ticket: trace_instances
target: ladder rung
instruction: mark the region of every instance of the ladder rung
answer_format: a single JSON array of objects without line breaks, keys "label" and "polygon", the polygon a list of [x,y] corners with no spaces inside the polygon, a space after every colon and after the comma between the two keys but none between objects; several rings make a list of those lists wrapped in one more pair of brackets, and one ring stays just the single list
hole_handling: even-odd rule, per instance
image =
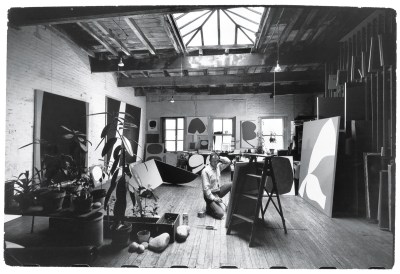
[{"label": "ladder rung", "polygon": [[247,217],[243,215],[238,214],[234,214],[232,215],[243,220],[250,223],[254,223],[254,219]]},{"label": "ladder rung", "polygon": [[262,175],[252,174],[246,174],[247,176],[252,177],[257,179],[261,179],[262,177]]},{"label": "ladder rung", "polygon": [[250,199],[257,200],[258,199],[258,195],[245,193],[243,194],[242,195],[242,196]]}]

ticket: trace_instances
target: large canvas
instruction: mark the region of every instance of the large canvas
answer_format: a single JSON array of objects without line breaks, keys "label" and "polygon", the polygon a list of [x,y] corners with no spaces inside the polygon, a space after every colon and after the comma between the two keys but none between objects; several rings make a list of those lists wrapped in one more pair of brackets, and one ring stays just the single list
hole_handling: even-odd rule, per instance
[{"label": "large canvas", "polygon": [[[124,116],[125,120],[136,125],[138,127],[134,128],[124,129],[122,133],[125,137],[129,139],[131,143],[133,153],[136,155],[138,147],[139,136],[140,128],[141,112],[141,108],[107,97],[106,100],[106,108],[108,113],[112,113],[121,112],[120,116]],[[115,127],[109,131],[107,135],[107,139],[109,138],[116,137],[117,133],[117,129],[115,125]],[[131,163],[136,162],[136,156],[126,155],[126,159],[127,163]],[[113,116],[109,115],[107,117],[107,124],[110,122]],[[111,154],[114,149],[107,154],[107,159],[111,159]],[[134,119],[132,119],[128,116],[123,113],[127,113],[134,117]],[[114,148],[120,144],[118,141],[114,146]]]},{"label": "large canvas", "polygon": [[[62,137],[67,132],[60,126],[64,126],[70,129],[77,130],[85,134],[87,133],[87,125],[88,103],[78,100],[39,90],[35,90],[35,107],[34,140],[44,140],[45,142],[41,144],[34,144],[34,166],[40,169],[42,168],[41,163],[45,155],[70,154],[70,148],[69,141]],[[87,154],[85,153],[80,161],[87,163]]]},{"label": "large canvas", "polygon": [[241,121],[240,130],[240,144],[241,148],[256,148],[257,144],[258,144],[257,135],[257,122],[254,120],[248,120],[246,121]]},{"label": "large canvas", "polygon": [[303,124],[303,137],[301,157],[300,179],[299,190],[299,195],[312,205],[323,212],[330,217],[332,217],[333,200],[336,164],[339,127],[339,116],[335,117],[307,122]]},{"label": "large canvas", "polygon": [[133,175],[129,182],[133,186],[137,189],[140,185],[146,188],[150,189],[154,189],[161,185],[163,182],[154,159],[153,159],[140,164],[130,164],[130,170]]},{"label": "large canvas", "polygon": [[187,117],[187,134],[190,135],[203,135],[207,134],[208,120],[208,118],[206,117]]}]

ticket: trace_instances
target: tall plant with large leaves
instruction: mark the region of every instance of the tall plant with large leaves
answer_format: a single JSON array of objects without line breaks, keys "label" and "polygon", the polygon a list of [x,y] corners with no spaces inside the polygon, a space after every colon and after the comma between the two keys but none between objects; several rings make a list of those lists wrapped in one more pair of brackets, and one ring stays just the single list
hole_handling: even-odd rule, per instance
[{"label": "tall plant with large leaves", "polygon": [[[134,189],[129,188],[128,178],[131,177],[128,164],[126,162],[126,153],[133,157],[138,155],[133,153],[132,147],[130,141],[120,132],[124,130],[131,130],[138,127],[133,123],[134,117],[128,113],[124,112],[119,112],[113,113],[103,112],[101,113],[89,114],[92,115],[108,115],[111,117],[110,121],[103,129],[101,135],[101,140],[96,149],[97,149],[104,140],[104,144],[101,155],[103,157],[111,151],[118,140],[121,140],[121,144],[115,147],[114,151],[112,152],[113,162],[111,167],[110,174],[112,176],[109,188],[106,195],[104,204],[108,213],[109,209],[109,201],[114,189],[116,192],[116,198],[113,211],[114,213],[114,221],[113,228],[116,229],[124,224],[125,214],[127,203],[126,197],[128,192],[134,206],[136,202]],[[106,140],[108,132],[116,128],[116,137],[111,137]],[[125,118],[120,116],[120,114],[124,114]],[[119,179],[117,175],[121,175]]]}]

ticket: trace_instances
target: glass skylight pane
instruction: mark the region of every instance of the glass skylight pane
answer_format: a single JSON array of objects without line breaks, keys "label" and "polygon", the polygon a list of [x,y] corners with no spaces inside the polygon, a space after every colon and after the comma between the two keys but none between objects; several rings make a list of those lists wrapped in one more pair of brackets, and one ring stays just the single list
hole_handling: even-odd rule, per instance
[{"label": "glass skylight pane", "polygon": [[214,12],[213,14],[208,20],[203,27],[203,31],[204,43],[205,46],[214,45],[218,45],[218,36],[217,17],[217,12]]},{"label": "glass skylight pane", "polygon": [[239,28],[238,31],[238,35],[237,44],[252,44],[252,43],[243,33]]},{"label": "glass skylight pane", "polygon": [[224,14],[226,13],[221,12],[220,15],[221,24],[220,22],[221,32],[221,44],[224,45],[232,45],[234,44],[235,34],[235,26],[231,20]]},{"label": "glass skylight pane", "polygon": [[[234,13],[232,13],[228,12],[229,16],[238,24],[254,31],[258,30],[260,19],[261,21],[261,16],[254,13],[244,8],[236,8],[232,9],[228,9]],[[256,24],[254,23],[252,22],[256,22]]]},{"label": "glass skylight pane", "polygon": [[[191,12],[177,20],[177,23],[179,28],[194,20],[196,18],[208,12],[208,10],[203,10],[205,11],[199,11]],[[184,30],[186,31],[186,28],[194,23],[199,21],[203,22],[207,15],[204,15],[187,26],[182,29],[181,28],[181,33],[183,29]],[[177,17],[176,15],[173,17]]]},{"label": "glass skylight pane", "polygon": [[[248,7],[249,9],[243,7],[227,9],[233,12],[227,11],[228,17],[223,10],[220,10],[220,44],[223,46],[235,44],[235,25],[237,24],[243,27],[250,40],[242,33],[238,32],[237,44],[253,44],[256,38],[254,33],[258,31],[261,18],[264,11],[264,7]],[[180,29],[181,36],[186,35],[183,39],[186,44],[191,38],[199,26],[201,26],[210,14],[209,15],[209,10],[192,12],[185,15],[176,20],[177,24]],[[203,26],[203,32],[204,46],[211,46],[218,45],[218,28],[217,11],[215,11]],[[200,31],[196,35],[187,46],[189,47],[202,46]],[[176,18],[183,14],[182,13],[173,15]],[[251,9],[258,12],[254,12],[250,10]],[[194,31],[192,33],[188,34],[190,31]]]},{"label": "glass skylight pane", "polygon": [[[188,46],[202,46],[201,40],[201,36],[200,31],[199,31],[194,38],[193,38]],[[187,43],[187,41],[191,38],[189,38],[184,42]],[[188,36],[191,37],[192,33],[191,35]]]}]

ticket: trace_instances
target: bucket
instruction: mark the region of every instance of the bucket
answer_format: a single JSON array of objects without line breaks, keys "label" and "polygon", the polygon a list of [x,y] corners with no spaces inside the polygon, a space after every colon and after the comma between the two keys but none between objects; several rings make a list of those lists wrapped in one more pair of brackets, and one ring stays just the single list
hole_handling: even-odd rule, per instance
[{"label": "bucket", "polygon": [[86,245],[101,246],[103,243],[103,213],[101,212],[97,212],[84,219],[80,219],[77,221],[79,229],[80,241],[81,245]]}]

